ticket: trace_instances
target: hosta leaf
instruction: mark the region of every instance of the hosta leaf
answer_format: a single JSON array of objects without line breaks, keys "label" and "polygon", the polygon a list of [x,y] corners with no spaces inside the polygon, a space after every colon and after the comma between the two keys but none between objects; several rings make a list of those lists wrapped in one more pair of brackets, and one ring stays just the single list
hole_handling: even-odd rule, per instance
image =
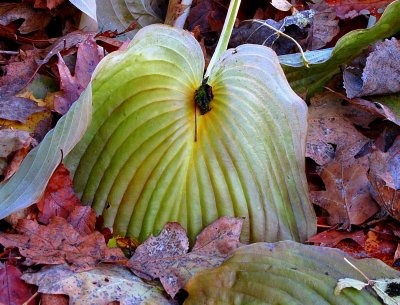
[{"label": "hosta leaf", "polygon": [[350,32],[339,39],[329,58],[325,62],[313,64],[315,60],[326,58],[326,53],[320,51],[317,53],[311,53],[311,63],[310,68],[302,67],[298,67],[298,55],[292,55],[283,57],[283,67],[289,82],[294,90],[299,93],[307,92],[307,96],[311,96],[317,91],[321,89],[332,76],[340,72],[339,66],[347,63],[353,58],[360,54],[364,48],[380,39],[392,36],[400,30],[400,19],[398,15],[400,10],[400,0],[396,0],[389,5],[378,22],[370,29],[355,30]]},{"label": "hosta leaf", "polygon": [[[97,19],[99,27],[99,31],[104,31],[108,30],[122,32],[127,29],[130,24],[135,21],[138,23],[138,28],[140,28],[151,24],[163,22],[163,16],[165,13],[168,2],[165,0],[96,0],[97,10]],[[125,35],[132,38],[137,31],[132,31]]]},{"label": "hosta leaf", "polygon": [[197,142],[195,142],[195,109],[194,96],[202,81],[204,61],[200,46],[190,33],[163,25],[151,25],[138,32],[127,51],[107,60],[107,67],[98,72],[93,84],[93,121],[84,138],[65,161],[74,175],[74,184],[83,201],[93,205],[97,212],[103,214],[106,226],[113,226],[115,233],[133,235],[143,240],[151,233],[158,234],[167,221],[176,221],[183,225],[192,239],[208,224],[223,215],[246,217],[242,239],[254,241],[290,239],[304,240],[315,232],[315,216],[308,199],[304,170],[304,157],[307,109],[305,103],[291,90],[279,65],[276,55],[267,47],[244,45],[226,52],[210,73],[209,81],[214,95],[211,111],[201,116],[197,109]]},{"label": "hosta leaf", "polygon": [[375,259],[353,260],[345,253],[336,249],[304,245],[289,241],[284,241],[273,244],[259,243],[237,249],[232,258],[219,267],[199,273],[189,281],[185,289],[189,292],[189,298],[185,301],[184,305],[207,304],[264,304],[291,304],[348,305],[381,304],[377,297],[367,290],[345,289],[337,297],[334,293],[337,281],[342,278],[350,278],[357,280],[365,281],[359,273],[344,261],[344,256],[350,260],[371,279],[382,278],[399,278],[400,272],[390,268],[381,261]]}]

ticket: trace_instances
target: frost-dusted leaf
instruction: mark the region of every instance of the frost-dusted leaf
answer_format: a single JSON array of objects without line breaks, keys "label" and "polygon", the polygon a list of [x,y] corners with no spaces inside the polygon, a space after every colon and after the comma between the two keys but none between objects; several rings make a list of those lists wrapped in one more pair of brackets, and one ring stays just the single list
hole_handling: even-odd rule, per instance
[{"label": "frost-dusted leaf", "polygon": [[195,244],[191,252],[188,253],[189,245],[189,240],[184,229],[177,223],[167,223],[158,237],[152,236],[137,248],[128,265],[135,274],[146,279],[154,279],[159,278],[164,288],[168,294],[174,297],[178,291],[184,287],[189,279],[195,274],[203,270],[218,266],[240,245],[239,239],[241,231],[243,220],[229,217],[222,217],[207,227],[197,236]]},{"label": "frost-dusted leaf", "polygon": [[[400,69],[396,63],[400,57],[400,42],[394,38],[376,43],[374,50],[368,56],[366,60],[365,67],[347,67],[344,73],[343,77],[347,95],[349,98],[365,96],[371,95],[388,94],[400,92]],[[361,74],[354,71],[362,71],[362,76]]]},{"label": "frost-dusted leaf", "polygon": [[126,262],[125,257],[120,249],[116,248],[111,249],[107,248],[103,235],[97,231],[88,235],[82,235],[75,230],[74,227],[63,218],[55,216],[51,219],[49,224],[45,226],[39,224],[35,221],[24,219],[20,220],[17,228],[20,234],[14,234],[0,233],[0,243],[5,247],[18,247],[20,252],[26,259],[24,263],[27,265],[40,264],[58,264],[69,263],[72,270],[80,271],[93,269],[95,265],[104,262]]},{"label": "frost-dusted leaf", "polygon": [[[288,239],[305,240],[315,232],[315,218],[313,209],[309,202],[304,171],[304,156],[307,106],[290,88],[278,63],[276,55],[268,48],[261,46],[245,45],[226,51],[211,73],[208,82],[213,91],[212,110],[204,115],[197,111],[197,126],[195,120],[194,94],[202,82],[204,63],[201,47],[190,33],[163,25],[150,25],[137,34],[127,50],[104,60],[108,68],[99,70],[93,82],[93,121],[84,138],[66,159],[66,164],[74,175],[74,185],[83,202],[92,205],[98,214],[103,214],[106,227],[113,227],[115,233],[137,237],[143,241],[152,233],[157,235],[168,221],[176,221],[186,229],[191,240],[206,226],[221,216],[245,217],[242,241],[254,241]],[[197,129],[197,141],[195,141],[195,125]]]},{"label": "frost-dusted leaf", "polygon": [[289,82],[294,90],[299,93],[307,93],[308,96],[312,96],[316,91],[320,90],[329,79],[334,75],[340,72],[340,65],[345,64],[362,52],[369,45],[380,39],[392,36],[400,30],[400,20],[397,15],[400,9],[400,1],[398,0],[389,4],[379,21],[372,27],[368,29],[358,30],[353,31],[343,36],[337,43],[329,58],[324,61],[317,64],[311,64],[310,68],[300,67],[296,63],[297,55],[290,56],[295,63],[291,66],[286,57],[286,65],[282,65]]},{"label": "frost-dusted leaf", "polygon": [[358,290],[362,290],[364,287],[368,286],[368,283],[367,283],[357,280],[349,278],[345,278],[343,279],[339,279],[337,286],[335,288],[334,293],[335,295],[339,295],[342,291],[343,289],[348,288],[354,288]]},{"label": "frost-dusted leaf", "polygon": [[[162,23],[164,15],[166,12],[168,2],[165,0],[96,0],[97,10],[97,19],[99,27],[99,32],[103,32],[108,30],[122,32],[127,29],[132,22],[137,21],[139,28],[156,23]],[[131,31],[125,36],[132,38],[137,31]]]},{"label": "frost-dusted leaf", "polygon": [[0,261],[0,304],[9,305],[17,305],[22,304],[30,299],[32,292],[29,286],[23,281],[20,278],[22,274],[20,270],[16,267],[7,263],[3,264]]},{"label": "frost-dusted leaf", "polygon": [[69,296],[69,305],[86,305],[91,304],[102,305],[106,305],[111,302],[118,301],[120,305],[171,305],[176,303],[166,298],[163,294],[162,290],[155,286],[145,283],[141,280],[132,274],[125,268],[120,266],[102,265],[92,270],[78,273],[71,271],[69,267],[65,265],[59,266],[47,266],[35,273],[25,273],[21,278],[27,282],[38,286],[39,292],[50,294],[64,294]]},{"label": "frost-dusted leaf", "polygon": [[363,304],[374,305],[382,304],[379,300],[366,290],[359,291],[352,289],[346,289],[338,296],[333,295],[338,279],[345,278],[352,278],[360,281],[364,280],[361,275],[344,261],[343,257],[347,258],[371,278],[395,278],[400,276],[399,272],[389,267],[379,260],[373,259],[353,260],[348,254],[336,249],[304,245],[289,241],[284,241],[273,244],[260,243],[238,248],[230,259],[219,267],[199,273],[191,279],[185,288],[189,294],[189,298],[185,301],[184,305],[205,304],[290,304],[359,305]]}]

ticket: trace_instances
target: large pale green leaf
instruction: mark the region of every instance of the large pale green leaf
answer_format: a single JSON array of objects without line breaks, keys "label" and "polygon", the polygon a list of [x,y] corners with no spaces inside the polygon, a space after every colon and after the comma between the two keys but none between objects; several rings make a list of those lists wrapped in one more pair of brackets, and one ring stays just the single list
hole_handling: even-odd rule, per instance
[{"label": "large pale green leaf", "polygon": [[68,157],[66,163],[74,176],[74,186],[84,202],[93,205],[97,212],[103,214],[106,226],[112,226],[115,233],[133,235],[143,240],[151,233],[157,234],[167,221],[176,221],[183,225],[192,239],[207,225],[222,215],[246,217],[242,239],[254,241],[273,241],[285,239],[304,240],[315,232],[316,223],[313,208],[309,202],[304,170],[304,157],[307,114],[306,105],[290,88],[281,69],[276,54],[266,47],[245,45],[226,52],[210,72],[209,81],[214,93],[211,111],[202,116],[197,110],[197,142],[195,142],[195,92],[202,82],[204,62],[200,46],[190,33],[163,25],[151,25],[138,32],[127,51],[107,59],[107,67],[98,72],[93,82],[93,120],[84,138]]},{"label": "large pale green leaf", "polygon": [[272,244],[260,243],[240,248],[234,253],[233,257],[219,267],[201,272],[191,279],[185,288],[189,293],[189,298],[185,301],[184,305],[207,304],[225,304],[238,305],[251,304],[276,305],[280,304],[291,305],[309,305],[313,304],[324,305],[377,305],[382,304],[377,297],[366,290],[346,289],[338,296],[334,295],[334,290],[339,279],[346,278],[365,280],[357,271],[344,261],[344,256],[361,270],[371,279],[384,278],[399,278],[400,272],[390,268],[381,261],[374,259],[355,260],[350,258],[348,254],[336,249],[304,245],[288,241]]},{"label": "large pale green leaf", "polygon": [[[97,10],[97,19],[99,27],[99,31],[104,31],[108,30],[122,32],[127,29],[130,24],[135,21],[138,23],[137,29],[155,23],[162,23],[168,2],[167,0],[96,0]],[[122,38],[132,38],[137,31],[137,30],[126,33]]]},{"label": "large pale green leaf", "polygon": [[313,60],[323,59],[326,54],[319,51],[310,54],[311,60],[310,69],[303,66],[299,67],[298,64],[299,55],[292,55],[283,57],[283,66],[288,80],[295,91],[299,93],[307,92],[307,96],[311,96],[317,91],[321,89],[332,76],[340,72],[340,65],[347,63],[361,53],[369,45],[380,39],[392,36],[400,31],[400,20],[399,16],[400,8],[400,0],[393,2],[388,6],[380,19],[372,28],[352,31],[342,37],[337,43],[330,56],[326,61],[313,64]]}]

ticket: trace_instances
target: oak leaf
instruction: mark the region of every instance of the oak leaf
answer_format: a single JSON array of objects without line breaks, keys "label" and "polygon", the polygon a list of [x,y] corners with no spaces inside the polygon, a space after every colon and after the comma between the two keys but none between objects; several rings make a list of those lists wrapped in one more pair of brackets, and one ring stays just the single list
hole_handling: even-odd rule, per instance
[{"label": "oak leaf", "polygon": [[20,252],[26,259],[24,263],[27,265],[42,264],[59,264],[68,263],[74,271],[90,270],[96,265],[101,262],[108,262],[112,263],[119,262],[124,263],[126,259],[121,250],[117,248],[111,249],[107,248],[103,235],[97,232],[84,236],[81,235],[63,218],[56,216],[52,218],[47,226],[41,225],[33,220],[22,219],[18,224],[17,229],[22,234],[12,234],[0,233],[0,244],[6,247],[18,247]]},{"label": "oak leaf", "polygon": [[188,253],[189,247],[189,240],[185,230],[177,223],[167,223],[164,227],[160,234],[156,237],[151,236],[141,245],[136,249],[135,253],[129,261],[128,265],[135,274],[147,280],[159,278],[164,288],[168,294],[174,297],[179,290],[184,287],[188,280],[196,273],[200,271],[218,266],[237,248],[240,246],[239,238],[241,233],[243,219],[227,217],[222,217],[207,227],[197,236],[195,244],[191,252]]}]

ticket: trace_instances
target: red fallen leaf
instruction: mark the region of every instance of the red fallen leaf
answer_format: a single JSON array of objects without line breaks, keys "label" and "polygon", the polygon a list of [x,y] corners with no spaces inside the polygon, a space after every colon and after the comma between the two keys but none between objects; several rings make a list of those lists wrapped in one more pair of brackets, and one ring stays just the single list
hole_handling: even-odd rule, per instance
[{"label": "red fallen leaf", "polygon": [[195,0],[192,5],[188,18],[188,29],[191,30],[199,25],[201,33],[209,32],[211,31],[220,32],[222,29],[228,6],[229,6],[229,0],[216,1],[210,0],[204,1]]},{"label": "red fallen leaf", "polygon": [[74,209],[76,206],[81,205],[79,198],[76,195],[73,189],[72,181],[69,174],[69,172],[62,163],[55,171],[49,181],[44,193],[37,205],[40,212],[37,219],[44,224],[48,224],[50,219],[54,216],[62,217],[66,219]]},{"label": "red fallen leaf", "polygon": [[50,294],[42,293],[41,298],[41,305],[67,305],[69,304],[69,300],[68,296],[59,294]]},{"label": "red fallen leaf", "polygon": [[[19,305],[23,304],[30,299],[32,295],[30,286],[20,279],[22,274],[19,269],[14,266],[7,263],[2,265],[0,262],[0,304],[9,305]],[[29,302],[30,305],[36,304],[36,302]]]},{"label": "red fallen leaf", "polygon": [[376,213],[379,209],[379,207],[372,198],[369,191],[369,183],[366,174],[368,166],[363,157],[355,161],[351,164],[346,166],[336,161],[331,162],[325,167],[321,167],[320,175],[325,184],[326,191],[314,191],[310,192],[312,202],[327,210],[329,214],[328,222],[330,225],[343,224],[343,228],[348,228],[353,224],[357,225],[361,224]]},{"label": "red fallen leaf", "polygon": [[75,206],[74,210],[69,215],[67,220],[75,229],[78,232],[83,236],[88,235],[94,232],[95,231],[96,221],[96,214],[95,212],[91,207],[87,206]]},{"label": "red fallen leaf", "polygon": [[89,36],[87,39],[78,45],[77,59],[76,63],[74,76],[72,76],[68,68],[60,55],[58,55],[59,61],[57,65],[60,75],[60,85],[62,92],[63,90],[62,96],[56,95],[54,102],[54,110],[62,114],[65,114],[71,106],[79,97],[90,81],[93,72],[97,65],[103,57],[103,49],[97,45],[93,37]]},{"label": "red fallen leaf", "polygon": [[136,249],[135,253],[129,261],[128,265],[136,275],[148,280],[152,279],[159,278],[163,286],[168,294],[174,297],[179,290],[184,287],[188,280],[197,272],[210,268],[218,266],[237,248],[241,245],[239,239],[242,227],[243,219],[227,217],[222,217],[204,229],[198,236],[192,251],[188,253],[189,245],[189,240],[185,230],[177,223],[169,223],[165,225],[161,233],[156,237],[151,236],[141,245]]},{"label": "red fallen leaf", "polygon": [[359,0],[355,1],[351,0],[326,0],[329,6],[334,7],[336,10],[337,16],[343,19],[348,18],[353,18],[359,15],[361,11],[367,10],[373,15],[377,14],[379,9],[385,9],[388,4],[392,2],[392,0]]},{"label": "red fallen leaf", "polygon": [[41,225],[35,221],[23,219],[18,223],[17,230],[22,234],[12,234],[0,233],[0,244],[6,247],[18,247],[20,252],[26,259],[24,264],[29,266],[35,264],[61,264],[68,263],[73,271],[81,271],[93,269],[99,262],[120,263],[125,263],[126,259],[121,250],[118,248],[109,249],[106,244],[103,236],[97,231],[91,234],[84,236],[81,235],[63,218],[56,216],[52,218],[47,226]]},{"label": "red fallen leaf", "polygon": [[335,230],[327,230],[316,235],[310,238],[307,242],[318,243],[322,246],[333,247],[337,245],[340,242],[345,239],[350,239],[354,241],[362,247],[365,247],[365,244],[367,237],[363,230],[359,230],[354,232],[341,231]]},{"label": "red fallen leaf", "polygon": [[35,1],[30,0],[29,2],[34,2],[34,7],[37,8],[48,9],[52,9],[63,3],[66,0],[33,0]]},{"label": "red fallen leaf", "polygon": [[379,259],[390,265],[392,265],[394,261],[394,257],[397,247],[397,242],[395,241],[387,240],[379,237],[379,234],[372,231],[367,232],[367,238],[366,243],[364,248],[367,255],[370,257]]},{"label": "red fallen leaf", "polygon": [[379,151],[375,151],[370,157],[370,164],[371,162],[370,170],[368,174],[368,178],[371,183],[371,192],[374,198],[382,208],[386,210],[391,216],[400,221],[400,146],[400,136],[398,136],[394,143],[386,153]]},{"label": "red fallen leaf", "polygon": [[17,20],[23,19],[24,21],[19,27],[18,29],[21,34],[27,34],[36,31],[44,29],[49,23],[51,19],[51,15],[46,11],[36,10],[29,4],[25,3],[2,3],[0,6],[0,25],[5,26]]},{"label": "red fallen leaf", "polygon": [[5,176],[3,181],[6,181],[11,178],[14,174],[19,168],[23,160],[30,150],[31,143],[33,141],[30,141],[30,142],[25,144],[25,146],[18,150],[13,157],[13,158],[6,168],[4,175]]}]

